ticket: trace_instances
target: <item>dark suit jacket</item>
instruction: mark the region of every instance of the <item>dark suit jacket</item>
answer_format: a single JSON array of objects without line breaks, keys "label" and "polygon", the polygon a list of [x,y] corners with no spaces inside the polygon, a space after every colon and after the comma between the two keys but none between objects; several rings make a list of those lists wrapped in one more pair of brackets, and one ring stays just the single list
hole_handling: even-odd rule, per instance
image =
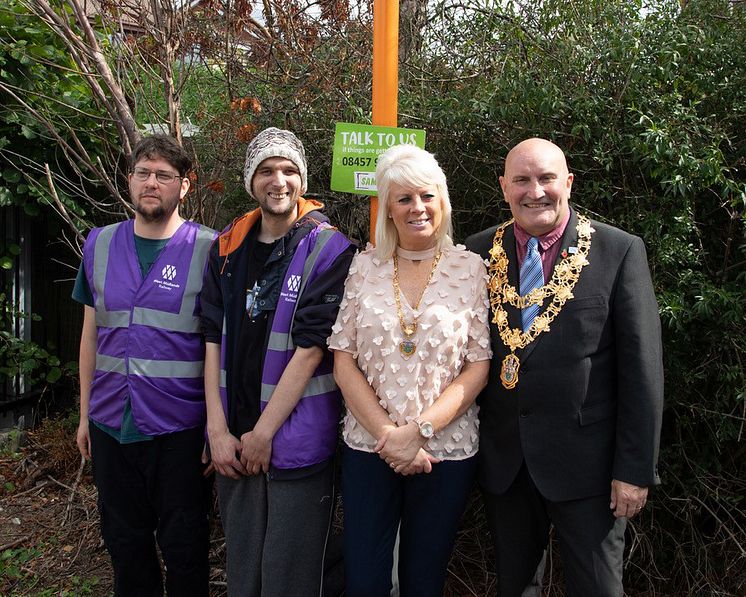
[{"label": "dark suit jacket", "polygon": [[[660,320],[642,240],[610,226],[592,220],[593,232],[588,259],[570,298],[550,326],[523,350],[516,351],[521,363],[517,388],[505,390],[499,378],[503,358],[510,352],[500,339],[496,325],[491,324],[493,357],[488,385],[480,396],[480,483],[487,492],[501,494],[509,488],[524,461],[541,495],[555,502],[609,493],[612,478],[641,486],[658,485],[657,461],[663,400],[663,376]],[[509,260],[508,281],[517,288],[519,284],[514,231],[511,225],[506,230],[502,241]],[[466,246],[488,260],[496,226],[468,238]],[[577,244],[577,215],[573,212],[562,240],[561,251]],[[520,310],[506,305],[511,328],[521,327]]]}]

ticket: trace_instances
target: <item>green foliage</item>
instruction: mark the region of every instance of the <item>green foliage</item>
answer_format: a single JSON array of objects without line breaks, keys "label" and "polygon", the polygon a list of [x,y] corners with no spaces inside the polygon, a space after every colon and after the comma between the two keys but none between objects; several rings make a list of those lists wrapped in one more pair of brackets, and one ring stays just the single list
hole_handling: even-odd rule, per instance
[{"label": "green foliage", "polygon": [[[11,289],[7,288],[0,293],[0,383],[6,384],[22,375],[27,390],[42,384],[52,384],[57,382],[64,376],[69,376],[77,372],[77,363],[73,362],[64,363],[47,348],[42,347],[36,342],[23,340],[17,333],[19,320],[40,321],[40,316],[22,311],[13,301]],[[21,253],[18,244],[9,243],[4,251],[0,251],[0,267],[9,271],[14,265],[14,258]]]},{"label": "green foliage", "polygon": [[0,578],[15,581],[24,577],[25,574],[23,569],[25,564],[42,554],[39,550],[32,548],[25,548],[7,549],[0,554]]},{"label": "green foliage", "polygon": [[81,228],[85,228],[84,219],[90,209],[81,198],[83,189],[94,189],[99,183],[76,169],[74,155],[72,164],[59,143],[62,138],[75,147],[76,139],[86,151],[94,155],[103,155],[112,131],[102,127],[102,119],[93,99],[92,92],[60,39],[26,9],[20,0],[9,0],[0,7],[0,96],[3,106],[0,116],[0,207],[19,204],[28,215],[34,216],[53,202],[44,165],[48,164],[61,202]]},{"label": "green foliage", "polygon": [[44,550],[49,550],[50,546],[58,549],[56,537],[51,537],[48,541],[38,546],[10,548],[0,553],[0,591],[7,595],[33,595],[37,597],[80,597],[96,595],[100,579],[96,577],[84,579],[77,576],[63,577],[59,579],[55,586],[39,587],[41,580],[33,570],[34,564],[38,564],[45,556]]}]

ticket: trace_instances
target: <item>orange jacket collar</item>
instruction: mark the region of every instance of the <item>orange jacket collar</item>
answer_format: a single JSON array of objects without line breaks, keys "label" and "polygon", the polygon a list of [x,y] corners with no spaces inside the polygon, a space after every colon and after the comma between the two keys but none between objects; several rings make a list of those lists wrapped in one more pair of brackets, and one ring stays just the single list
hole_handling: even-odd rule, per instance
[{"label": "orange jacket collar", "polygon": [[[233,252],[241,245],[249,231],[261,218],[261,209],[257,208],[234,220],[230,227],[219,236],[219,256],[226,256]],[[297,221],[311,212],[322,209],[324,205],[316,200],[306,199],[300,197],[297,204],[298,210],[298,216]]]}]

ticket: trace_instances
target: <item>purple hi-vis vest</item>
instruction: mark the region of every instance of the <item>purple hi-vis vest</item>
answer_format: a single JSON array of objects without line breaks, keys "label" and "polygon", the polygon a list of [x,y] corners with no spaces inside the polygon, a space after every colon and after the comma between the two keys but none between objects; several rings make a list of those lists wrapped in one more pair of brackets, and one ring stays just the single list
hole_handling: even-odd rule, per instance
[{"label": "purple hi-vis vest", "polygon": [[[349,240],[326,224],[321,224],[308,233],[299,243],[285,274],[269,337],[262,374],[261,395],[261,410],[265,408],[295,351],[291,331],[299,298],[306,287],[325,274],[335,261],[351,244]],[[330,352],[324,348],[324,357],[309,381],[299,402],[273,438],[271,464],[282,469],[300,468],[323,462],[332,456],[336,448],[342,401],[340,392],[333,377],[333,359]],[[224,318],[222,335],[220,389],[224,412],[229,412],[227,402],[225,359],[227,342]]]},{"label": "purple hi-vis vest", "polygon": [[159,435],[203,425],[206,417],[203,386],[204,346],[199,324],[198,299],[210,247],[217,233],[209,228],[190,222],[184,222],[168,242],[143,279],[135,248],[133,219],[120,223],[92,230],[86,241],[83,252],[85,273],[94,298],[97,330],[96,368],[91,387],[89,415],[94,421],[116,428],[121,425],[125,398],[129,396],[134,420],[139,431],[148,435]]}]

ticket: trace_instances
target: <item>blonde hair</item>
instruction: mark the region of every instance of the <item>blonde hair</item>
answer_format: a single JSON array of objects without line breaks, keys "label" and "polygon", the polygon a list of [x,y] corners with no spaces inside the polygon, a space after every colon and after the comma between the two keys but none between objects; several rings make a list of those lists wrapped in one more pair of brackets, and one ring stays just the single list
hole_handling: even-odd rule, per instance
[{"label": "blonde hair", "polygon": [[442,216],[441,224],[436,232],[436,249],[453,246],[452,231],[451,207],[445,175],[432,154],[413,145],[397,145],[391,147],[378,157],[376,172],[376,182],[379,201],[376,228],[376,253],[379,259],[388,260],[393,256],[399,241],[398,233],[393,221],[389,216],[390,189],[392,185],[417,188],[431,185],[435,186],[441,200]]}]

